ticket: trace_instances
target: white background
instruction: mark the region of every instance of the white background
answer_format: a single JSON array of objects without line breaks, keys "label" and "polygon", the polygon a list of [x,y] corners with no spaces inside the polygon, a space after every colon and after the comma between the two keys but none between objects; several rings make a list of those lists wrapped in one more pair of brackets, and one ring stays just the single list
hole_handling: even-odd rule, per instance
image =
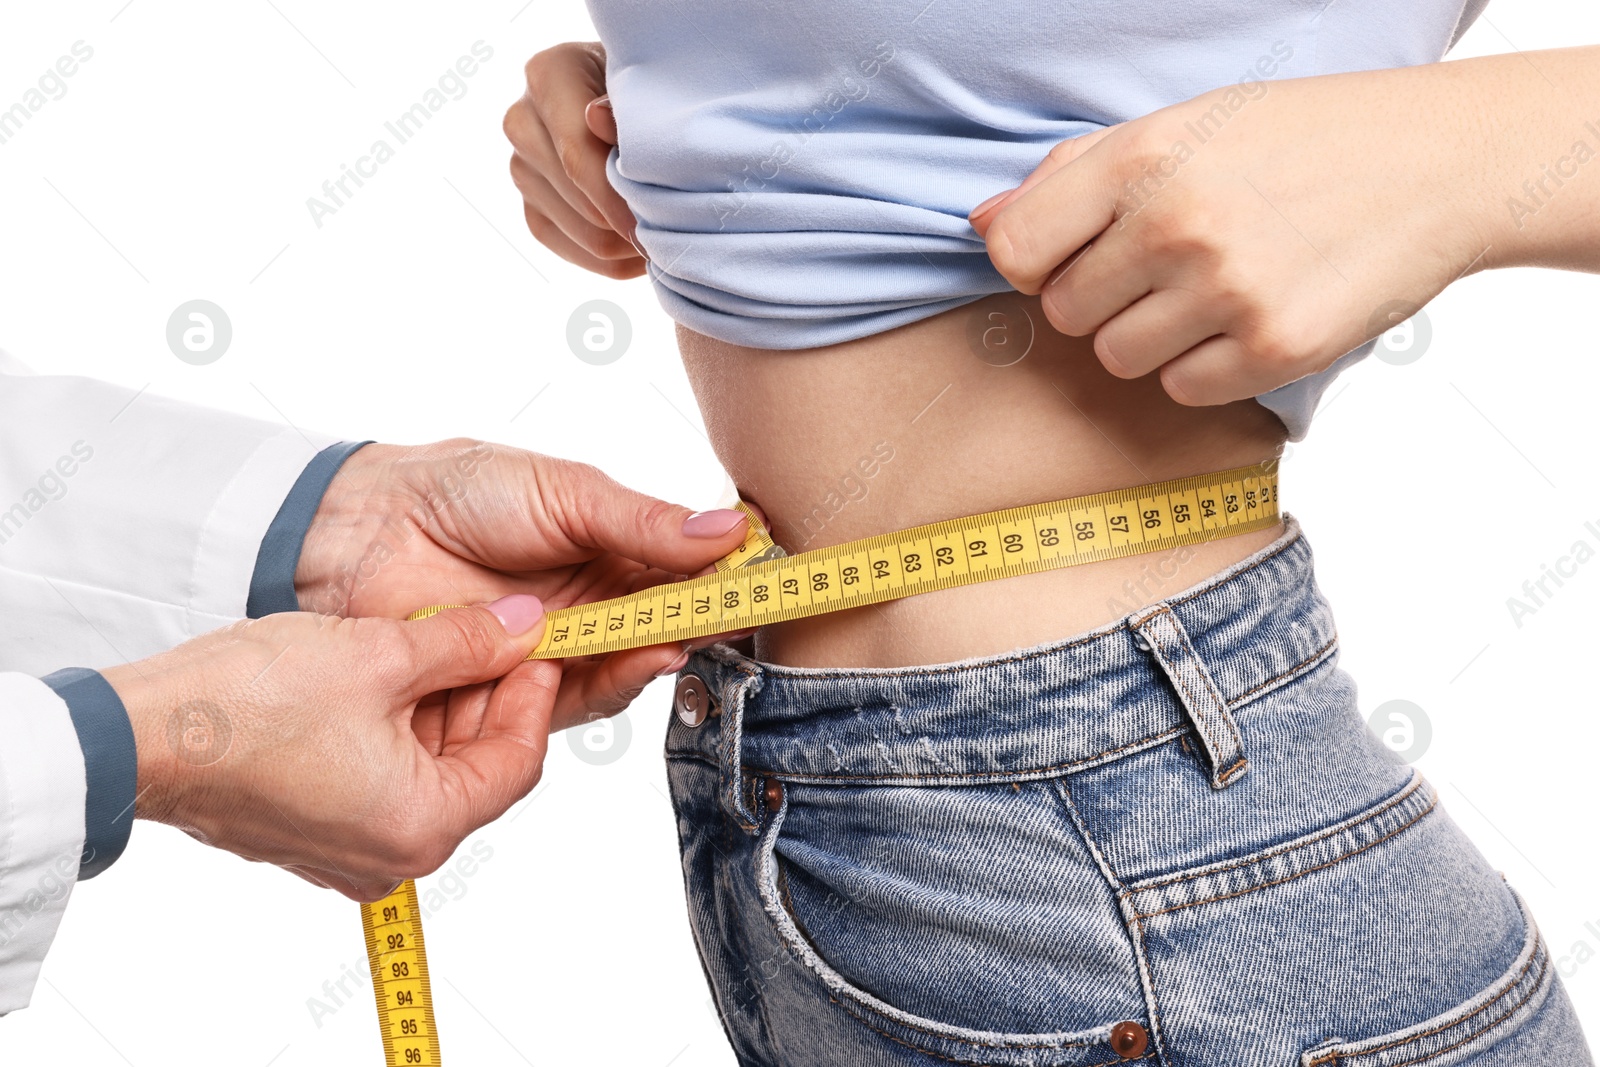
[{"label": "white background", "polygon": [[[714,505],[724,486],[677,361],[669,324],[645,282],[614,283],[570,268],[526,235],[499,125],[531,54],[558,41],[594,36],[576,0],[445,4],[98,0],[72,4],[7,4],[0,16],[0,109],[11,105],[79,39],[95,54],[0,152],[0,344],[42,371],[86,374],[346,436],[415,443],[461,433],[597,462],[627,483],[695,507]],[[1600,548],[1600,502],[1594,473],[1600,278],[1528,270],[1476,275],[1431,304],[1432,347],[1405,367],[1370,360],[1337,382],[1310,436],[1286,462],[1284,501],[1305,523],[1340,621],[1344,665],[1360,682],[1364,712],[1397,698],[1424,708],[1434,736],[1419,764],[1476,842],[1531,901],[1591,1033],[1600,1028],[1600,906],[1593,799],[1600,739],[1593,693],[1600,559],[1584,567],[1518,628],[1505,601],[1580,538]],[[591,767],[558,738],[534,798],[475,837],[494,851],[427,926],[440,1030],[450,1062],[480,1064],[607,1062],[654,1067],[731,1064],[689,937],[659,744],[670,693],[660,682],[628,713],[633,741],[616,763]],[[317,1025],[306,1003],[345,970],[365,971],[356,906],[287,875],[199,847],[176,832],[142,823],[117,867],[76,891],[32,1007],[0,1022],[0,1057],[14,1063],[299,1065],[381,1063],[369,988]],[[481,38],[495,54],[441,112],[320,229],[304,205]],[[1576,0],[1494,5],[1457,56],[1600,41],[1600,10]],[[176,305],[198,297],[221,304],[233,321],[233,347],[212,366],[186,366],[167,349],[164,324]],[[572,309],[595,297],[623,304],[635,324],[632,349],[610,367],[580,363],[563,340]],[[1374,479],[1402,506],[1378,529],[1354,489]],[[1396,164],[1412,149],[1373,129],[1375,166]]]}]

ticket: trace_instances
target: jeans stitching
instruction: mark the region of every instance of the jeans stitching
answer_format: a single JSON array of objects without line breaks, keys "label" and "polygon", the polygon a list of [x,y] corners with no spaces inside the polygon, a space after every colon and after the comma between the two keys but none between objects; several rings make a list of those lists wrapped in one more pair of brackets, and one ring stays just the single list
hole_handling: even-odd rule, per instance
[{"label": "jeans stitching", "polygon": [[1243,753],[1243,741],[1236,724],[1228,710],[1228,701],[1222,695],[1206,670],[1203,661],[1191,643],[1186,632],[1174,615],[1172,621],[1175,629],[1194,666],[1193,670],[1198,675],[1220,710],[1219,716],[1231,733],[1236,747],[1241,754],[1239,764],[1235,764],[1227,773],[1235,773],[1239,765],[1246,762]]},{"label": "jeans stitching", "polygon": [[[864,1008],[868,1006],[844,1002],[830,995],[830,1001],[841,1007],[859,1023],[873,1032],[908,1049],[951,1063],[961,1064],[965,1067],[992,1067],[979,1061],[960,1059],[919,1046],[880,1029],[853,1009],[858,1006]],[[998,1051],[1016,1049],[1020,1051],[1085,1048],[1091,1047],[1099,1042],[1074,1042],[1055,1045],[1008,1046],[989,1046]],[[1149,1059],[1153,1053],[1148,1053],[1136,1059]],[[944,1040],[951,1040],[940,1035],[932,1035]]]},{"label": "jeans stitching", "polygon": [[[1013,1043],[979,1042],[963,1037],[958,1037],[891,1016],[859,998],[857,985],[824,958],[820,952],[816,952],[817,958],[827,965],[839,978],[843,988],[835,991],[823,979],[823,986],[832,1001],[848,1009],[851,1004],[886,1020],[888,1024],[926,1035],[937,1040],[969,1044],[975,1047],[1000,1051],[1087,1048],[1099,1043],[1092,1041]],[[793,955],[794,949],[765,906],[761,906],[761,911],[779,944]],[[767,882],[762,853],[767,850],[763,844],[758,843],[755,852],[757,885],[762,888]],[[762,835],[781,833],[782,818],[775,818]],[[782,909],[782,900],[774,901],[799,931],[800,925],[792,910]],[[797,962],[821,981],[821,975],[801,956]],[[771,855],[774,872],[780,870],[774,840]],[[942,1059],[951,1059],[928,1050],[906,1044],[910,1047]],[[859,1021],[871,1028],[869,1024],[854,1013],[850,1012]],[[944,1025],[929,1018],[928,1023],[934,1026]],[[875,1030],[884,1036],[896,1040],[892,1035]],[[858,991],[863,995],[871,996],[864,991]],[[775,872],[773,881],[775,886],[777,881]],[[951,1027],[955,1029],[969,1029],[964,1027]],[[840,997],[849,1001],[848,1006]],[[914,1013],[905,1012],[919,1019]]]},{"label": "jeans stitching", "polygon": [[[822,779],[841,782],[889,779],[979,779],[994,780],[1012,776],[1049,774],[1063,771],[1144,745],[1167,740],[1189,731],[1187,725],[1174,727],[1098,753],[1059,764],[1005,771],[967,772],[958,773],[944,772],[871,773],[863,774],[820,772],[783,772],[754,767],[749,768],[753,773],[815,780]],[[1231,709],[1252,693],[1314,665],[1337,641],[1336,637],[1304,659],[1227,702]],[[668,758],[697,758],[691,753],[677,753]]]},{"label": "jeans stitching", "polygon": [[1247,887],[1240,890],[1190,902],[1185,902],[1152,912],[1142,913],[1141,918],[1151,918],[1197,906],[1235,898],[1288,882],[1335,865],[1371,849],[1396,836],[1416,823],[1434,810],[1437,805],[1436,795],[1422,811],[1387,833],[1359,847],[1327,861],[1283,877]]},{"label": "jeans stitching", "polygon": [[[742,911],[733,887],[733,850],[743,845],[748,839],[747,835],[740,834],[734,829],[735,821],[722,813],[723,833],[728,850],[724,852],[718,865],[724,883],[725,899],[729,904],[731,910]],[[754,994],[754,1006],[759,1019],[766,1046],[774,1055],[776,1063],[781,1064],[786,1058],[779,1046],[779,1029],[773,1026],[769,1016],[767,988],[766,983],[758,983]],[[793,953],[780,934],[777,938],[777,945],[792,957]],[[742,939],[735,936],[728,936],[723,939],[730,944],[739,943]]]},{"label": "jeans stitching", "polygon": [[1302,661],[1242,692],[1227,702],[1230,708],[1238,707],[1254,694],[1293,674],[1307,670],[1313,666],[1331,649],[1337,644],[1338,638],[1336,634],[1322,646]]},{"label": "jeans stitching", "polygon": [[1145,960],[1148,954],[1148,943],[1142,917],[1136,911],[1132,918],[1140,951],[1139,956],[1141,971],[1145,976],[1149,984],[1152,1009],[1153,1036],[1160,1035],[1161,1029],[1158,1012],[1159,996],[1157,989],[1154,968],[1146,966]]},{"label": "jeans stitching", "polygon": [[[994,666],[1027,662],[1102,639],[1119,631],[1132,631],[1128,621],[1124,620],[1067,642],[1009,656],[987,658],[977,665],[927,666],[896,668],[890,678],[918,678],[950,673],[979,670]],[[1221,585],[1264,565],[1303,541],[1304,534],[1298,531],[1293,538],[1268,555],[1231,574],[1219,575],[1216,584],[1202,586],[1185,596],[1164,603],[1170,605],[1182,604],[1213,591]],[[786,668],[780,672],[770,672],[777,678],[820,681],[832,680],[837,675],[800,668]],[[711,653],[718,661],[748,674],[750,669],[727,654],[718,652],[721,646],[712,645],[702,651]]]},{"label": "jeans stitching", "polygon": [[1248,768],[1248,761],[1242,754],[1236,762],[1217,776],[1218,784],[1226,785],[1230,783],[1234,777]]},{"label": "jeans stitching", "polygon": [[[1158,660],[1168,677],[1181,689],[1186,700],[1185,707],[1193,721],[1200,738],[1213,762],[1214,770],[1218,761],[1217,753],[1213,752],[1213,746],[1204,722],[1204,712],[1199,710],[1200,705],[1183,675],[1182,671],[1161,661],[1158,655]],[[1165,646],[1158,635],[1153,642],[1165,650]],[[1166,612],[1165,607],[1152,615]]]},{"label": "jeans stitching", "polygon": [[1004,780],[1009,777],[1032,775],[1051,775],[1131,749],[1167,741],[1180,734],[1191,731],[1189,726],[1178,726],[1089,756],[1050,766],[998,771],[964,772],[921,772],[856,774],[824,772],[784,772],[748,767],[751,773],[792,779],[797,781],[823,779],[833,782],[918,779],[947,779]]},{"label": "jeans stitching", "polygon": [[1435,1058],[1488,1033],[1515,1015],[1541,988],[1549,966],[1547,957],[1541,964],[1540,970],[1526,994],[1502,1015],[1480,1029],[1448,1046],[1425,1055],[1408,1060],[1393,1067],[1404,1067],[1408,1064],[1422,1063],[1429,1059]]},{"label": "jeans stitching", "polygon": [[735,665],[745,677],[742,681],[735,682],[731,700],[724,700],[725,705],[737,703],[737,708],[726,711],[723,717],[722,732],[719,738],[720,772],[719,791],[726,806],[731,807],[734,820],[747,833],[755,831],[759,824],[748,821],[742,811],[744,782],[741,763],[733,757],[736,745],[742,753],[742,739],[747,687],[745,683],[751,681],[752,673],[741,666]]},{"label": "jeans stitching", "polygon": [[1414,772],[1408,783],[1388,799],[1348,821],[1343,821],[1310,837],[1292,840],[1221,866],[1209,866],[1199,870],[1171,876],[1159,881],[1139,886],[1131,891],[1138,894],[1172,885],[1181,882],[1223,873],[1245,867],[1316,844],[1323,840],[1351,830],[1385,814],[1394,807],[1410,799],[1424,784],[1424,779]]},{"label": "jeans stitching", "polygon": [[[1159,998],[1156,990],[1154,970],[1149,966],[1143,929],[1135,913],[1134,920],[1138,930],[1130,932],[1134,958],[1145,993],[1151,1017],[1151,1049],[1146,1058],[1164,1052],[1164,1036],[1159,1013]],[[1071,822],[1079,834],[1120,906],[1127,904],[1124,886],[1096,843],[1071,794],[1071,790],[1064,780],[1055,782],[1056,792],[1067,812]],[[1126,906],[1124,914],[1135,909]],[[1129,927],[1125,918],[1124,929]]]},{"label": "jeans stitching", "polygon": [[1526,994],[1504,1014],[1449,1046],[1404,1062],[1418,1063],[1449,1051],[1492,1030],[1514,1014],[1544,986],[1549,969],[1549,953],[1531,916],[1518,899],[1517,904],[1527,930],[1526,940],[1534,946],[1528,960],[1508,979],[1503,975],[1504,987],[1489,1000],[1465,1014],[1441,1023],[1430,1029],[1353,1053],[1333,1050],[1331,1057],[1314,1063],[1334,1063],[1340,1058],[1353,1059],[1363,1058],[1440,1034],[1466,1023],[1517,991],[1524,983],[1528,973],[1537,961],[1539,970],[1532,980]]},{"label": "jeans stitching", "polygon": [[1425,1032],[1356,1053],[1333,1052],[1329,1055],[1312,1060],[1312,1067],[1335,1065],[1342,1059],[1348,1061],[1358,1060],[1432,1036],[1462,1024],[1489,1008],[1523,984],[1523,976],[1538,958],[1540,967],[1525,995],[1502,1015],[1452,1044],[1418,1057],[1396,1063],[1391,1067],[1404,1067],[1443,1055],[1488,1033],[1516,1014],[1544,985],[1549,969],[1548,953],[1541,951],[1520,969],[1517,976],[1496,996],[1468,1014]]},{"label": "jeans stitching", "polygon": [[[1160,628],[1149,634],[1142,626],[1160,614],[1166,616],[1165,622],[1172,627],[1187,654],[1182,662],[1170,663],[1159,652],[1156,658],[1166,674],[1182,691],[1186,698],[1185,705],[1212,761],[1214,781],[1219,785],[1226,785],[1231,777],[1245,769],[1247,761],[1243,754],[1242,739],[1228,709],[1228,703],[1204,675],[1203,670],[1192,667],[1201,661],[1170,609],[1163,604],[1140,621],[1139,632],[1170,657],[1170,642],[1163,640]],[[1220,767],[1222,755],[1215,751],[1208,722],[1213,717],[1220,717],[1231,733],[1239,759],[1225,770]],[[1207,700],[1202,702],[1191,689],[1187,676],[1191,672],[1199,675]],[[1217,716],[1212,704],[1221,709],[1221,715]]]}]

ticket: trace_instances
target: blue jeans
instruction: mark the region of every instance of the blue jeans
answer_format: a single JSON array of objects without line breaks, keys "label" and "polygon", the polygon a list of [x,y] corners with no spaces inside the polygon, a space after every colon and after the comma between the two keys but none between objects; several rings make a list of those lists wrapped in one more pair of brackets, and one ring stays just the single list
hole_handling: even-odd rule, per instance
[{"label": "blue jeans", "polygon": [[701,685],[710,716],[674,715],[666,743],[693,932],[729,1038],[743,1065],[1081,1065],[1147,1060],[1175,1067],[1590,1066],[1583,1035],[1527,908],[1442,811],[1435,788],[1373,737],[1358,711],[1354,682],[1338,668],[1334,620],[1314,581],[1311,550],[1292,517],[1282,538],[1221,574],[1100,630],[1044,646],[951,664],[895,669],[802,669],[759,663],[719,645],[694,654],[679,687]]}]

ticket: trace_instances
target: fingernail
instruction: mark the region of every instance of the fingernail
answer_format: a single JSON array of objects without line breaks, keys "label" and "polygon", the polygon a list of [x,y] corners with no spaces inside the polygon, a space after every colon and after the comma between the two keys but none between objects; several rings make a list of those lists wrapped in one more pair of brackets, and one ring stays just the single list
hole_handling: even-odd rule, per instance
[{"label": "fingernail", "polygon": [[1001,201],[1013,191],[1011,190],[1005,190],[992,196],[981,203],[969,214],[969,218],[975,217],[984,213],[989,210]]},{"label": "fingernail", "polygon": [[655,676],[658,678],[675,674],[685,666],[689,658],[689,651],[682,651],[674,660],[657,671]]},{"label": "fingernail", "polygon": [[709,511],[693,513],[684,520],[683,527],[683,534],[688,537],[709,539],[720,538],[735,529],[746,517],[743,512],[732,509],[718,509]]},{"label": "fingernail", "polygon": [[[609,96],[601,96],[590,101],[585,108],[585,113],[586,121],[590,121],[591,112],[596,108],[603,108],[609,113],[614,113],[609,100]],[[609,116],[601,121],[608,124],[614,121],[614,117]]]},{"label": "fingernail", "polygon": [[527,594],[517,594],[504,597],[487,605],[487,610],[494,614],[511,636],[518,636],[527,632],[543,617],[544,611],[542,603],[538,597]]}]

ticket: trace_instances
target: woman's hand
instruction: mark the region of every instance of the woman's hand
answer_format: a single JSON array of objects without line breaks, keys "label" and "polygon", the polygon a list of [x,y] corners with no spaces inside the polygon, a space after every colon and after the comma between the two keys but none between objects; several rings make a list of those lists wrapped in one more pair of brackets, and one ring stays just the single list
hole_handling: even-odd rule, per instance
[{"label": "woman's hand", "polygon": [[526,65],[527,92],[505,114],[503,128],[514,149],[510,172],[524,199],[525,219],[535,238],[563,258],[585,269],[617,279],[643,275],[646,261],[635,240],[635,219],[622,198],[610,187],[605,169],[611,147],[617,143],[616,125],[605,92],[605,52],[599,43],[566,43],[537,54]]},{"label": "woman's hand", "polygon": [[[215,630],[159,656],[101,672],[122,700],[133,726],[138,758],[136,816],[176,825],[199,840],[250,859],[274,863],[358,900],[378,900],[403,879],[425,875],[443,863],[466,835],[503,813],[539,781],[561,670],[554,661],[524,661],[544,630],[542,607],[534,597],[513,596],[482,607],[459,608],[414,622],[284,613]],[[414,717],[432,713],[441,725],[436,743],[425,744],[412,729]]]},{"label": "woman's hand", "polygon": [[[1510,228],[1506,202],[1545,161],[1564,155],[1584,130],[1581,91],[1594,81],[1596,49],[1542,54],[1536,71],[1520,56],[1227,87],[1058,146],[1019,188],[974,212],[972,219],[999,271],[1023,293],[1041,293],[1050,324],[1072,336],[1095,334],[1094,350],[1111,374],[1130,378],[1157,371],[1167,392],[1181,404],[1218,404],[1257,395],[1318,370],[1401,321],[1463,274],[1529,256],[1527,227]],[[1549,216],[1594,204],[1595,177],[1586,193],[1562,192]],[[1551,242],[1561,239],[1559,224],[1544,231]]]},{"label": "woman's hand", "polygon": [[[301,608],[333,615],[402,618],[419,608],[442,603],[481,603],[514,593],[536,594],[550,608],[605,599],[696,573],[738,547],[748,530],[744,514],[729,509],[698,513],[625,488],[592,466],[470,439],[416,447],[368,444],[351,455],[329,487],[309,528],[296,572],[296,590]],[[674,643],[562,661],[560,687],[551,728],[558,729],[624,709],[657,674],[678,669],[687,653]],[[418,715],[418,731],[437,729],[436,715]]]}]

